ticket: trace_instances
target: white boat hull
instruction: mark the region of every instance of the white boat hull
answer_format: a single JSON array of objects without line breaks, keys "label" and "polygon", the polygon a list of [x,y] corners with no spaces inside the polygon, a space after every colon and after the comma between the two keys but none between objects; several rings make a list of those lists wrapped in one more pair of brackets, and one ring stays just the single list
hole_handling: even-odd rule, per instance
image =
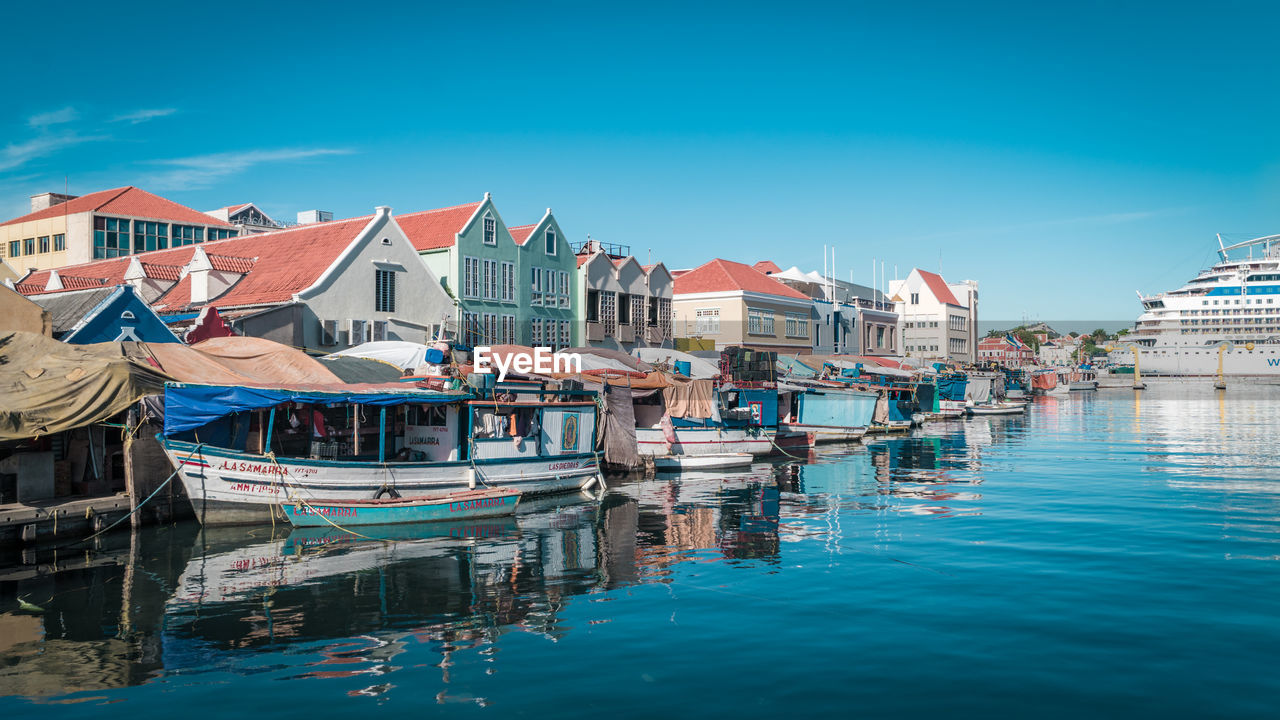
[{"label": "white boat hull", "polygon": [[309,502],[370,499],[391,488],[402,497],[435,497],[476,487],[498,487],[518,490],[529,495],[575,491],[589,486],[599,478],[599,469],[594,455],[502,459],[471,464],[466,462],[383,464],[287,458],[278,459],[166,439],[162,444],[177,469],[197,516],[205,525],[263,523],[272,521],[272,506],[304,499]]},{"label": "white boat hull", "polygon": [[742,453],[748,453],[754,456],[766,456],[773,451],[774,430],[770,428],[697,428],[680,427],[674,429],[676,442],[669,445],[661,428],[637,428],[636,433],[638,450],[641,455],[658,456],[676,455],[695,456]]},{"label": "white boat hull", "polygon": [[1021,414],[1025,412],[1025,406],[1019,405],[1017,406],[1011,406],[989,407],[976,406],[969,408],[969,412],[973,415],[977,416],[984,415],[1008,415]]},{"label": "white boat hull", "polygon": [[689,470],[704,470],[750,466],[754,460],[754,456],[748,453],[732,453],[728,454],[693,456],[670,456],[654,457],[654,463],[655,469],[661,472],[677,472]]},{"label": "white boat hull", "polygon": [[859,441],[867,432],[867,427],[847,427],[827,426],[792,423],[779,423],[779,432],[802,433],[811,433],[814,437],[814,443],[845,442]]}]

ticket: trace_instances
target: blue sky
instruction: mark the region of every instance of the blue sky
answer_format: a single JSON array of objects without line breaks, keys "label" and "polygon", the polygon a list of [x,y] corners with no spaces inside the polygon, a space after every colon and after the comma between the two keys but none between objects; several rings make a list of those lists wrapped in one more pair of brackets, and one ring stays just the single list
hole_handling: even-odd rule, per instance
[{"label": "blue sky", "polygon": [[0,215],[21,215],[30,194],[69,186],[74,194],[132,183],[202,210],[250,200],[281,218],[314,207],[351,217],[386,203],[401,212],[470,202],[490,191],[509,225],[534,222],[549,205],[573,241],[592,237],[631,246],[634,254],[686,268],[716,256],[821,269],[823,244],[836,245],[839,276],[869,284],[873,257],[904,275],[912,265],[981,283],[982,318],[1132,319],[1138,309],[1133,290],[1170,290],[1210,260],[1216,231],[1235,239],[1280,232],[1276,8],[1263,4],[1065,4],[851,3],[827,4],[566,3],[408,4],[231,4],[185,10],[166,4],[19,6],[5,10],[12,32],[1,47],[9,99],[0,109]]}]

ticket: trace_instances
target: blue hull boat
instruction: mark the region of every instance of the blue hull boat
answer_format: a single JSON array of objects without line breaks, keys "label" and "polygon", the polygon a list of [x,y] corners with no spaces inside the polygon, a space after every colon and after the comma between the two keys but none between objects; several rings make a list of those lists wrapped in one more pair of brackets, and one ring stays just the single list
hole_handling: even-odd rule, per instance
[{"label": "blue hull boat", "polygon": [[520,492],[507,489],[486,489],[455,493],[433,498],[393,498],[285,503],[283,508],[291,523],[298,527],[317,527],[377,525],[461,520],[504,516],[514,514],[520,497]]}]

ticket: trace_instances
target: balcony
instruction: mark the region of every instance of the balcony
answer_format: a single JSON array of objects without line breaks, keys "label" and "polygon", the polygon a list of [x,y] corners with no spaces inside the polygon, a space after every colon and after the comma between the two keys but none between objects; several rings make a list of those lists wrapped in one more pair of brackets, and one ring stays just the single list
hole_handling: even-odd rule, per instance
[{"label": "balcony", "polygon": [[605,338],[603,323],[599,322],[586,322],[586,338],[587,342],[594,342],[601,341]]}]

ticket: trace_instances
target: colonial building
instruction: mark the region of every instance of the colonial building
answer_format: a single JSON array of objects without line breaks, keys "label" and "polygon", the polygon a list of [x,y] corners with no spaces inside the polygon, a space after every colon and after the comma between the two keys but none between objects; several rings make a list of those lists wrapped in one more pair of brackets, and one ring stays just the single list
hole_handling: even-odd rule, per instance
[{"label": "colonial building", "polygon": [[129,341],[156,343],[176,343],[180,341],[164,322],[129,284],[35,295],[30,298],[50,314],[52,337],[70,344]]},{"label": "colonial building", "polygon": [[977,358],[977,283],[973,281],[950,285],[937,274],[915,268],[905,279],[891,281],[890,294],[900,319],[903,355],[929,360],[943,360],[965,362],[974,362]]},{"label": "colonial building", "polygon": [[[209,216],[232,225],[236,228],[238,235],[268,232],[275,230],[282,229],[285,225],[271,218],[253,203],[243,203],[205,212]],[[332,220],[331,214],[328,220]]]},{"label": "colonial building", "polygon": [[978,346],[978,360],[983,361],[990,361],[999,363],[1007,367],[1019,367],[1032,364],[1036,361],[1035,352],[1018,338],[1011,334],[992,337],[987,337],[980,340]]},{"label": "colonial building", "polygon": [[697,349],[721,349],[732,345],[789,353],[810,353],[813,347],[814,305],[812,298],[762,273],[751,266],[722,259],[715,259],[697,268],[677,275],[674,281],[673,310],[677,345]]},{"label": "colonial building", "polygon": [[878,290],[828,277],[815,272],[804,273],[796,267],[783,271],[770,261],[763,261],[753,266],[772,278],[813,298],[817,320],[813,335],[813,351],[820,354],[843,353],[878,356],[896,355],[898,351],[898,317],[891,302]]},{"label": "colonial building", "polygon": [[672,311],[673,279],[663,263],[645,266],[632,257],[628,247],[605,244],[588,238],[576,251],[578,301],[584,313],[581,335],[587,345],[629,352],[638,347],[672,348]]},{"label": "colonial building", "polygon": [[0,223],[0,254],[20,275],[34,269],[41,270],[196,244],[235,236],[239,231],[231,224],[135,187],[122,187],[81,196],[47,193],[31,196],[31,213]]},{"label": "colonial building", "polygon": [[397,218],[427,265],[458,302],[457,312],[462,341],[469,345],[516,344],[565,348],[578,345],[579,300],[575,290],[576,258],[550,208],[536,224],[507,228],[488,192],[481,202],[403,215]]},{"label": "colonial building", "polygon": [[216,308],[232,328],[242,335],[261,337],[308,350],[331,351],[373,340],[427,341],[454,330],[455,303],[423,263],[389,208],[382,207],[372,216],[304,226],[263,235],[246,236],[30,273],[14,287],[39,302],[44,296],[126,284],[168,322],[185,322],[210,305]]}]

